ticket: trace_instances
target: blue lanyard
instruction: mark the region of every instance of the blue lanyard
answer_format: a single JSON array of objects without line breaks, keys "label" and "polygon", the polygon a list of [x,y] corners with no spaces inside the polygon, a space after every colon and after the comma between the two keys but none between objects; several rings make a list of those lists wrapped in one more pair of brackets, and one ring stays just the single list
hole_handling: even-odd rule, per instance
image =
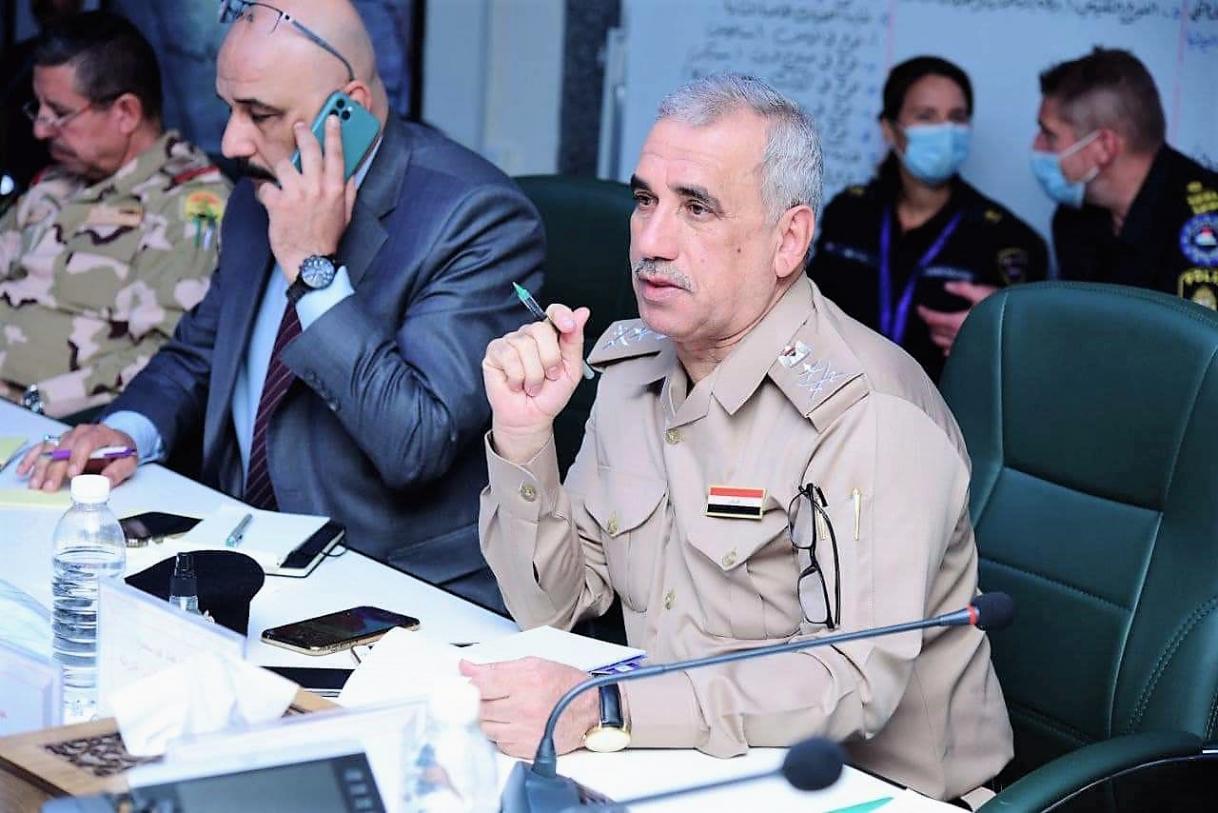
[{"label": "blue lanyard", "polygon": [[887,206],[884,210],[880,237],[879,262],[879,314],[880,332],[898,345],[902,342],[916,286],[921,274],[939,254],[962,219],[963,211],[959,212],[951,219],[911,271],[900,300],[894,309],[892,301],[892,285],[890,263],[892,232],[892,208]]}]

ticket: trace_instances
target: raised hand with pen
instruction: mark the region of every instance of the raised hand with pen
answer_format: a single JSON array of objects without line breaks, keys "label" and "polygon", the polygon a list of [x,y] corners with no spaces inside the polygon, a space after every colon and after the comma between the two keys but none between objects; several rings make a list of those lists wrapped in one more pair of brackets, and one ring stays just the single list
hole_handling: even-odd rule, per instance
[{"label": "raised hand with pen", "polygon": [[573,310],[562,304],[551,304],[546,312],[547,319],[530,323],[491,342],[487,347],[482,366],[485,387],[492,412],[492,438],[497,453],[515,464],[527,462],[549,442],[554,419],[568,403],[583,375],[583,330],[591,311],[583,307]]},{"label": "raised hand with pen", "polygon": [[139,460],[135,441],[127,434],[102,424],[78,426],[57,438],[49,437],[29,450],[17,467],[18,476],[29,476],[29,488],[51,492],[59,489],[67,479],[83,473],[98,473],[108,478],[112,487],[130,478],[136,471]]}]

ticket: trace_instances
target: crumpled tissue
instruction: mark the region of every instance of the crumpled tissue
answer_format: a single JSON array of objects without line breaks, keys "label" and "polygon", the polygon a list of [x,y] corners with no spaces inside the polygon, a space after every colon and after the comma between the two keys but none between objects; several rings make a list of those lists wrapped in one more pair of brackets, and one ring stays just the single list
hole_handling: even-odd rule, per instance
[{"label": "crumpled tissue", "polygon": [[134,756],[158,756],[164,754],[170,741],[181,737],[206,734],[263,723],[281,717],[299,690],[295,683],[250,663],[212,652],[203,652],[114,692],[109,699],[126,750]]}]

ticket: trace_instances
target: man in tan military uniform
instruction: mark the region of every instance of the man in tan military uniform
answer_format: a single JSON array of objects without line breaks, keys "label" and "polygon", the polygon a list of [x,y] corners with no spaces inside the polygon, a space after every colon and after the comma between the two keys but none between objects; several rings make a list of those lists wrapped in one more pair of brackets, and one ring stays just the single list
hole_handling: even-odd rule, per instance
[{"label": "man in tan military uniform", "polygon": [[[513,615],[525,628],[545,624],[566,628],[622,599],[628,638],[655,662],[669,662],[814,635],[914,620],[966,606],[977,592],[977,556],[968,511],[969,462],[960,431],[934,387],[913,359],[824,299],[802,271],[820,194],[819,144],[799,109],[757,80],[730,76],[703,80],[667,99],[636,168],[631,253],[641,320],[614,324],[588,357],[603,373],[581,452],[560,485],[550,424],[577,383],[586,309],[550,308],[557,330],[538,322],[491,344],[483,366],[494,417],[488,444],[490,483],[482,504],[482,546]],[[993,777],[1011,757],[1011,730],[984,634],[969,627],[878,638],[621,684],[633,746],[692,747],[723,757],[821,734],[845,743],[854,763],[939,799],[961,796]],[[529,754],[548,706],[584,675],[565,666],[531,659],[464,669],[484,693],[483,729],[509,753]],[[821,522],[813,549],[823,577],[801,577],[811,558],[793,545],[788,511],[806,485],[818,487],[834,537]],[[595,697],[572,706],[558,728],[558,751],[571,750],[600,718]],[[793,164],[767,150],[767,139],[783,144]]]},{"label": "man in tan military uniform", "polygon": [[[231,187],[202,151],[160,126],[159,74],[155,88],[117,85],[100,94],[110,101],[97,101],[87,82],[105,63],[107,49],[127,48],[155,64],[155,55],[128,21],[100,12],[81,15],[48,32],[36,57],[35,90],[40,106],[30,109],[36,136],[49,141],[56,161],[0,219],[0,394],[18,401],[32,384],[38,389],[35,398],[50,415],[61,416],[110,401],[171,335],[179,317],[202,299],[217,261],[219,222]],[[122,83],[122,68],[137,72],[139,58],[112,68],[105,80]]]}]

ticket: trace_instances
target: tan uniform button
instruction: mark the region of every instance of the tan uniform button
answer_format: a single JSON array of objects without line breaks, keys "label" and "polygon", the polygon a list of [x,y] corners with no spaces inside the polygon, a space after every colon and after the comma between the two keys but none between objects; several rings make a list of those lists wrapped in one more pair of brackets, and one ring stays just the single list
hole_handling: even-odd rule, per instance
[{"label": "tan uniform button", "polygon": [[530,483],[526,483],[521,485],[519,493],[523,499],[529,502],[532,502],[536,500],[537,494],[536,488]]},{"label": "tan uniform button", "polygon": [[675,590],[669,590],[664,597],[664,606],[666,610],[671,610],[675,602]]},{"label": "tan uniform button", "polygon": [[721,560],[722,566],[725,568],[730,568],[737,562],[737,555],[734,549],[724,555]]},{"label": "tan uniform button", "polygon": [[610,535],[616,535],[619,530],[619,522],[617,516],[615,515],[610,517],[608,522],[607,529]]},{"label": "tan uniform button", "polygon": [[670,429],[665,432],[665,441],[670,445],[675,445],[680,443],[682,439],[680,431],[676,429]]}]

